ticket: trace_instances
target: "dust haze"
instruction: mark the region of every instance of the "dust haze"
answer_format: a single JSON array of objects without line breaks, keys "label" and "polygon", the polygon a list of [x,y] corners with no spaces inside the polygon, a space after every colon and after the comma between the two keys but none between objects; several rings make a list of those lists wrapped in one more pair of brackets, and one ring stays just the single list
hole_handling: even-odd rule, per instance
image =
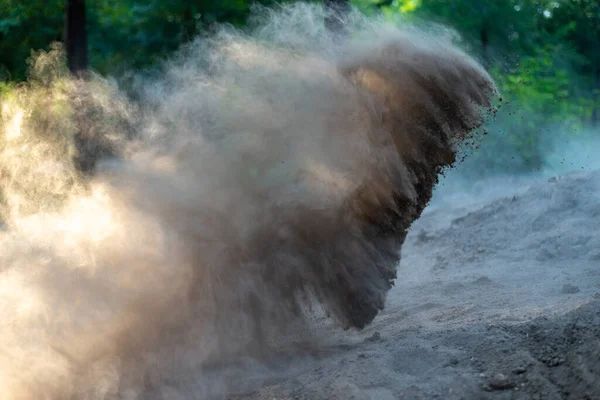
[{"label": "dust haze", "polygon": [[[401,246],[409,227],[427,205],[441,169],[453,164],[460,146],[473,140],[494,102],[495,86],[485,70],[450,42],[451,35],[408,27],[402,29],[351,13],[346,24],[349,40],[331,36],[323,25],[324,11],[316,6],[301,4],[269,10],[257,9],[249,32],[242,32],[226,27],[187,46],[153,78],[135,78],[135,102],[114,81],[93,75],[86,83],[68,78],[60,46],[32,58],[30,80],[2,102],[0,153],[0,297],[0,382],[2,399],[71,399],[200,398],[226,393],[226,383],[202,376],[206,366],[246,357],[261,360],[296,343],[310,343],[318,315],[326,316],[343,328],[364,328],[384,307],[387,293],[395,281]],[[181,377],[195,381],[193,394],[182,392]]]}]

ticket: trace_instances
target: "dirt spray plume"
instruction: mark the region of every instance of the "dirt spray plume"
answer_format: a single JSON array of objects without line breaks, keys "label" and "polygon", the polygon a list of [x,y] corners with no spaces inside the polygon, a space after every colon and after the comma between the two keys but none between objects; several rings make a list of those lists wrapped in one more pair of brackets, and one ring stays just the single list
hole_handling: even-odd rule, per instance
[{"label": "dirt spray plume", "polygon": [[[33,59],[31,80],[3,99],[0,147],[0,217],[4,225],[0,233],[0,399],[69,399],[204,398],[227,389],[201,379],[205,363],[238,355],[264,355],[291,335],[310,331],[312,307],[317,305],[342,326],[362,328],[384,307],[386,294],[394,282],[400,249],[408,228],[428,203],[440,169],[455,162],[457,148],[482,124],[496,91],[492,81],[479,65],[444,38],[411,28],[401,29],[351,13],[347,23],[350,40],[335,40],[323,26],[324,11],[316,6],[301,4],[257,11],[248,34],[225,28],[184,48],[180,56],[165,65],[160,78],[140,79],[136,102],[129,101],[113,82],[96,76],[86,82],[72,81],[64,71],[60,47]],[[192,393],[181,390],[182,371],[193,373]]]}]

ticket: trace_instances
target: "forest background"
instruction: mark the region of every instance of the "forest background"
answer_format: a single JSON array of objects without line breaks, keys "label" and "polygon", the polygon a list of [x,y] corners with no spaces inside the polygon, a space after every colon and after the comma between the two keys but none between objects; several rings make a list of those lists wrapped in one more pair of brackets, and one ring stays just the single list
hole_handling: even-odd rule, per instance
[{"label": "forest background", "polygon": [[[547,159],[548,150],[571,142],[600,143],[600,0],[351,0],[325,0],[328,6],[353,6],[368,15],[381,15],[395,23],[437,23],[448,27],[460,34],[460,45],[479,59],[495,78],[503,96],[503,107],[489,127],[485,142],[469,162],[475,167],[470,170],[473,175],[526,173],[541,170],[551,161]],[[30,57],[37,51],[50,49],[55,42],[67,42],[70,71],[91,70],[102,75],[123,78],[130,72],[150,71],[189,41],[200,35],[210,32],[216,24],[226,23],[244,29],[254,3],[276,8],[281,3],[270,0],[246,1],[242,0],[0,0],[0,97],[10,96],[15,87],[27,80]],[[594,155],[594,149],[583,145],[582,151]]]}]

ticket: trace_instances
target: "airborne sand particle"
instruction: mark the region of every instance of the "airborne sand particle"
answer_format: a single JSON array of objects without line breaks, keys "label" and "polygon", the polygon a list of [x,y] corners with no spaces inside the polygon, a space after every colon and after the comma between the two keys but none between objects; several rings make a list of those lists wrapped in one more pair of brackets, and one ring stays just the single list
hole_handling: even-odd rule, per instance
[{"label": "airborne sand particle", "polygon": [[[174,399],[180,370],[201,369],[209,360],[223,362],[234,355],[259,356],[287,343],[280,338],[311,331],[311,307],[321,307],[344,327],[362,328],[377,315],[396,276],[396,268],[407,229],[427,205],[441,168],[455,163],[457,147],[472,136],[492,107],[495,85],[477,63],[446,41],[413,29],[402,30],[352,14],[348,24],[354,39],[344,42],[332,39],[323,25],[324,12],[316,6],[301,4],[267,12],[258,10],[254,29],[249,35],[226,29],[187,48],[184,56],[169,63],[160,79],[140,81],[138,103],[128,102],[115,85],[97,76],[84,85],[60,74],[60,50],[37,57],[32,80],[9,104],[2,118],[3,137],[0,158],[1,217],[7,226],[0,234],[0,305],[5,328],[0,332],[0,378],[3,399],[141,398],[150,391]],[[227,382],[204,380],[199,372],[194,397],[225,391]],[[80,174],[98,162],[93,178]],[[76,135],[72,117],[80,124]]]}]

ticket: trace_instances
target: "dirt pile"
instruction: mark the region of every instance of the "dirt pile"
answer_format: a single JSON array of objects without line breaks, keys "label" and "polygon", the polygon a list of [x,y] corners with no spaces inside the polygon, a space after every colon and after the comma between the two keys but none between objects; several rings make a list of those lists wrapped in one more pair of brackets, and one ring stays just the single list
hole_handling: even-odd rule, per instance
[{"label": "dirt pile", "polygon": [[563,316],[550,318],[541,317],[522,325],[492,329],[497,331],[489,337],[505,336],[503,341],[486,339],[476,350],[480,360],[477,366],[482,372],[495,371],[505,376],[505,386],[494,387],[493,380],[483,386],[485,391],[503,391],[481,397],[499,399],[600,399],[600,383],[597,378],[600,373],[600,302],[593,301]]},{"label": "dirt pile", "polygon": [[432,205],[413,226],[407,238],[397,284],[390,292],[386,308],[363,333],[340,333],[324,327],[322,352],[311,359],[298,358],[288,376],[276,377],[274,382],[251,380],[237,390],[254,392],[230,397],[236,399],[323,399],[338,398],[375,399],[599,399],[600,384],[597,378],[600,366],[600,276],[597,227],[600,222],[599,201],[600,171],[568,174],[556,178],[531,181],[516,188],[493,181],[489,191],[483,182],[475,197],[466,202],[464,196],[451,196],[454,201],[435,197]]}]

